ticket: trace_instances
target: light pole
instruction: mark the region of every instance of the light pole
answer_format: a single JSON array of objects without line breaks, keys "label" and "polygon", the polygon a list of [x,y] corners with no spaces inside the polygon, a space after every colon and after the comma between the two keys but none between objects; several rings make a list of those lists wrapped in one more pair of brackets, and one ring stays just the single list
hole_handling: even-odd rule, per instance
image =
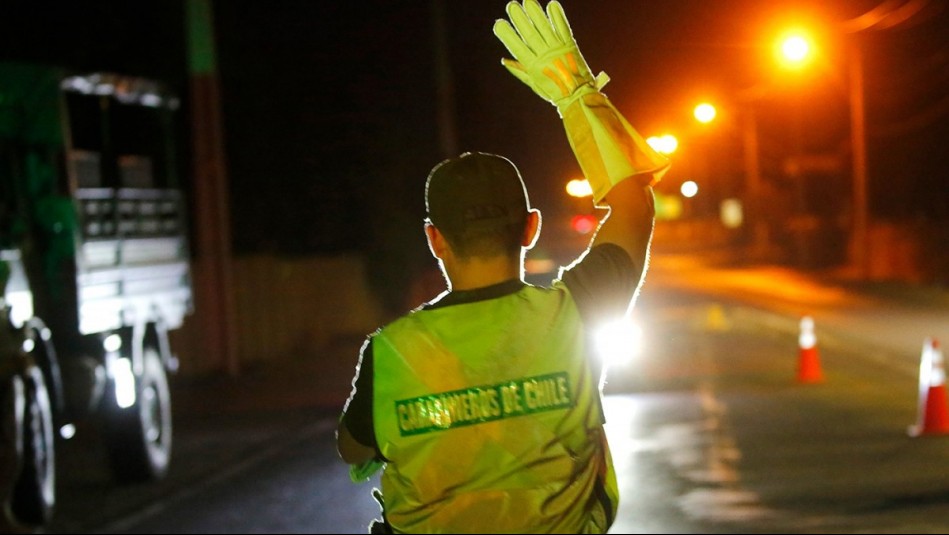
[{"label": "light pole", "polygon": [[864,277],[868,274],[869,218],[867,184],[868,180],[867,171],[866,137],[862,55],[858,44],[854,38],[849,48],[849,92],[851,145],[853,174],[853,218],[850,247],[851,261],[859,277]]},{"label": "light pole", "polygon": [[[734,112],[729,115],[737,116],[737,121],[730,124],[740,135],[742,147],[742,159],[744,174],[744,207],[750,227],[746,234],[748,242],[748,256],[757,260],[765,259],[769,251],[769,228],[764,216],[763,203],[762,199],[764,191],[760,168],[758,128],[754,105],[768,95],[769,91],[763,84],[741,90],[736,94],[731,107]],[[693,115],[699,123],[707,124],[717,120],[717,111],[711,103],[704,102],[694,106]]]},{"label": "light pole", "polygon": [[[746,178],[746,191],[752,223],[751,254],[754,258],[766,258],[769,251],[769,228],[764,218],[763,193],[763,186],[760,169],[757,119],[754,106],[771,92],[765,85],[758,85],[740,92],[737,100],[742,104],[741,119],[743,146],[743,155]],[[785,68],[799,69],[809,63],[813,55],[813,49],[810,38],[800,31],[790,31],[778,42],[779,61]]]},{"label": "light pole", "polygon": [[842,22],[839,27],[842,33],[850,37],[847,53],[850,115],[851,146],[853,174],[853,218],[850,245],[850,259],[860,278],[868,277],[869,271],[869,235],[868,182],[865,109],[865,96],[863,70],[863,57],[858,40],[860,34],[869,31],[887,30],[899,27],[916,18],[927,6],[928,2],[922,1],[890,2],[886,1],[858,16]]},{"label": "light pole", "polygon": [[[852,190],[852,215],[849,248],[849,260],[858,277],[865,277],[868,272],[869,248],[869,234],[868,183],[863,66],[863,58],[856,34],[867,27],[860,26],[862,17],[844,23],[844,31],[853,35],[846,50],[847,61],[848,95],[850,118],[850,137],[853,181]],[[783,62],[787,67],[797,68],[809,61],[811,47],[808,39],[802,34],[789,34],[782,42],[780,48]],[[877,15],[885,18],[890,12]]]},{"label": "light pole", "polygon": [[746,192],[752,224],[751,249],[753,258],[762,258],[768,249],[769,235],[768,227],[763,217],[762,202],[762,185],[759,160],[759,148],[756,116],[752,104],[748,103],[742,111],[741,117],[743,148],[743,156],[746,179]]}]

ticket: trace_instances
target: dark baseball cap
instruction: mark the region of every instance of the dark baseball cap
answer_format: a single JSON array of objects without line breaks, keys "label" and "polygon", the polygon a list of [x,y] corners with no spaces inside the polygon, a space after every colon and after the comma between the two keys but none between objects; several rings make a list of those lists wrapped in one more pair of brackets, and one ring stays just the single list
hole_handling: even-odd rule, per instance
[{"label": "dark baseball cap", "polygon": [[525,185],[517,168],[510,160],[498,155],[480,152],[467,152],[457,157],[442,161],[431,170],[426,183],[426,207],[430,221],[442,231],[456,232],[468,229],[487,229],[524,222],[530,207]]}]

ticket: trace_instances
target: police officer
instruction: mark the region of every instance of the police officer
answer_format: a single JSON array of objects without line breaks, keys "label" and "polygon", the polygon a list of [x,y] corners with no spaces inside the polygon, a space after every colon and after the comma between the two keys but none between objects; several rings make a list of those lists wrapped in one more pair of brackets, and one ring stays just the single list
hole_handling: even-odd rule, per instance
[{"label": "police officer", "polygon": [[450,288],[430,302],[371,334],[363,346],[353,388],[338,427],[338,450],[355,481],[364,480],[380,467],[385,522],[375,527],[394,532],[604,533],[611,527],[618,505],[617,485],[605,433],[600,394],[603,373],[590,353],[591,334],[599,324],[628,314],[645,274],[654,219],[652,186],[668,168],[668,161],[653,151],[600,91],[607,77],[593,76],[580,54],[560,4],[554,0],[544,9],[534,0],[507,4],[509,20],[498,20],[493,30],[514,58],[501,61],[511,73],[558,109],[574,153],[593,190],[596,206],[608,209],[584,255],[562,271],[549,288],[530,285],[522,280],[524,252],[534,244],[540,228],[540,213],[531,207],[520,173],[512,162],[499,155],[471,151],[437,164],[427,177],[425,231],[431,251],[439,263]]}]

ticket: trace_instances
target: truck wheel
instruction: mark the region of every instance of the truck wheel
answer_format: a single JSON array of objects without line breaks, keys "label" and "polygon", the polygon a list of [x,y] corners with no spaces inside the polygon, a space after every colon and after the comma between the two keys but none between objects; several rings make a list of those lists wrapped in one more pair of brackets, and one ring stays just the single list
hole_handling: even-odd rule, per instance
[{"label": "truck wheel", "polygon": [[172,442],[172,420],[171,399],[166,372],[157,349],[146,347],[144,351],[142,375],[137,378],[135,403],[131,407],[121,408],[116,405],[114,392],[115,386],[111,380],[105,397],[107,404],[105,418],[105,438],[111,466],[116,479],[124,483],[139,482],[160,479],[166,474],[170,461]]},{"label": "truck wheel", "polygon": [[14,515],[20,522],[33,525],[45,525],[51,519],[55,503],[55,438],[51,405],[42,370],[35,366],[31,366],[25,378],[25,407],[23,423],[23,452],[21,472],[15,484],[11,504]]}]

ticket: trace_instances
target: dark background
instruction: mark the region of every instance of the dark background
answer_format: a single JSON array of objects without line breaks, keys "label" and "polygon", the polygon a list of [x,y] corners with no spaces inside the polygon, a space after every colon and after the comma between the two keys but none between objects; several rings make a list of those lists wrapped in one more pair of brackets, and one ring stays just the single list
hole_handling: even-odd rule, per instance
[{"label": "dark background", "polygon": [[[563,183],[579,174],[555,110],[508,74],[499,61],[507,52],[490,31],[494,20],[504,16],[504,0],[442,1],[447,39],[439,44],[433,32],[435,2],[429,0],[337,2],[290,0],[259,2],[232,0],[213,2],[228,172],[231,184],[234,246],[238,254],[262,252],[297,254],[368,251],[387,263],[427,262],[422,232],[424,179],[431,167],[444,157],[437,120],[436,50],[447,50],[458,151],[477,150],[505,154],[519,166],[550,233],[572,208],[562,193]],[[791,196],[799,186],[781,172],[782,159],[797,152],[833,152],[849,162],[848,84],[844,51],[847,38],[835,30],[838,22],[865,13],[882,1],[849,0],[829,3],[798,1],[605,0],[594,2],[562,1],[583,53],[594,72],[605,71],[613,78],[605,92],[645,136],[670,131],[680,136],[680,150],[661,188],[673,191],[690,170],[689,147],[702,145],[711,181],[708,191],[720,198],[741,193],[743,174],[735,97],[742,88],[762,83],[771,87],[767,98],[757,104],[764,181]],[[948,139],[949,135],[949,19],[945,2],[931,1],[915,18],[894,29],[860,34],[865,59],[871,206],[871,217],[943,225],[949,221]],[[187,98],[188,80],[184,4],[181,0],[85,1],[67,2],[0,2],[0,60],[48,62],[77,70],[109,70],[161,78]],[[779,31],[792,22],[812,27],[820,44],[818,61],[800,73],[781,72],[774,64],[771,45]],[[808,200],[799,209],[829,212],[846,210],[851,183],[849,164],[838,176],[805,177]],[[689,114],[700,97],[719,104],[720,123],[699,133]]]}]

